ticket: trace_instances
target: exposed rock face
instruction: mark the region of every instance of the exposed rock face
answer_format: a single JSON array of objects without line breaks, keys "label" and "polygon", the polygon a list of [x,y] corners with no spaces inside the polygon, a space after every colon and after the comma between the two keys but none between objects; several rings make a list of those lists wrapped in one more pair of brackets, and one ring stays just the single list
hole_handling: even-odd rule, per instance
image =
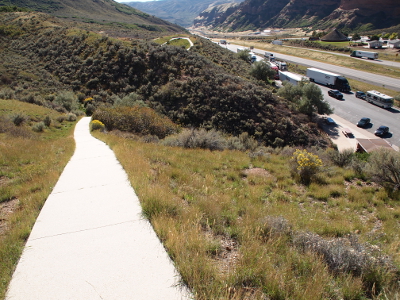
[{"label": "exposed rock face", "polygon": [[341,0],[340,9],[345,10],[358,10],[359,13],[365,16],[372,15],[380,11],[384,12],[387,16],[396,17],[400,16],[400,4],[399,0],[384,0],[380,1],[362,0]]},{"label": "exposed rock face", "polygon": [[344,27],[342,26],[354,27],[360,24],[372,23],[377,28],[383,28],[392,26],[400,23],[400,5],[399,0],[291,0],[246,0],[235,8],[233,12],[213,10],[204,11],[196,21],[194,26],[206,26],[214,28],[240,31],[247,29],[259,30],[268,27],[303,27],[315,25],[322,29],[326,29],[332,27]]},{"label": "exposed rock face", "polygon": [[202,12],[199,16],[194,19],[193,23],[195,27],[207,26],[212,27],[213,27],[217,24],[223,23],[225,21],[226,17],[233,13],[239,4],[240,3],[225,3],[227,4],[223,4],[209,7],[209,8]]}]

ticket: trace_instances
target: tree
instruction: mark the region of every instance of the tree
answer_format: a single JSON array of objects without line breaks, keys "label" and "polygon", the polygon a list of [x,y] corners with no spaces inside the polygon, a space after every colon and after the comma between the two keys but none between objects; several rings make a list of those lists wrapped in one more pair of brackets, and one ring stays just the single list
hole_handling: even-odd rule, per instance
[{"label": "tree", "polygon": [[303,93],[302,91],[302,87],[300,85],[296,85],[296,86],[288,82],[283,82],[283,87],[282,87],[279,89],[277,94],[282,97],[290,101],[298,104],[298,103],[300,100]]},{"label": "tree", "polygon": [[307,115],[311,118],[314,113],[323,114],[331,114],[333,111],[328,102],[325,101],[320,88],[313,83],[308,83],[310,84],[305,84],[302,88],[302,96],[299,103],[299,111]]},{"label": "tree", "polygon": [[352,37],[353,42],[354,41],[362,39],[361,38],[361,37],[358,33],[354,33]]},{"label": "tree", "polygon": [[247,62],[250,62],[250,51],[249,49],[246,49],[239,51],[237,54],[239,58]]},{"label": "tree", "polygon": [[250,71],[250,75],[259,80],[261,80],[267,82],[268,82],[268,79],[273,79],[275,74],[275,72],[268,64],[263,61],[258,61],[253,63]]},{"label": "tree", "polygon": [[389,37],[390,40],[394,40],[398,38],[398,33],[392,33]]},{"label": "tree", "polygon": [[331,114],[333,111],[328,102],[324,101],[321,89],[314,83],[307,83],[302,81],[296,86],[290,83],[284,83],[284,86],[278,91],[278,95],[294,103],[297,110],[307,115],[311,118],[314,113],[323,114]]},{"label": "tree", "polygon": [[369,37],[371,41],[378,40],[379,40],[380,36],[379,38],[379,35],[375,35],[377,34],[373,35]]}]

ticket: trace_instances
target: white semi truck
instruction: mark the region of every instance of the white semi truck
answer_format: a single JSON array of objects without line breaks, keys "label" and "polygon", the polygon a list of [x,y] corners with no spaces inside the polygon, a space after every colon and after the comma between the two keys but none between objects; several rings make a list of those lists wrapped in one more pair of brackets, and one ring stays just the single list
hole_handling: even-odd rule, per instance
[{"label": "white semi truck", "polygon": [[373,52],[365,51],[354,50],[350,55],[352,57],[356,57],[360,58],[365,57],[371,60],[378,59],[378,54],[377,52]]},{"label": "white semi truck", "polygon": [[307,79],[306,77],[286,71],[279,71],[279,78],[282,82],[287,81],[294,85],[298,85],[301,81],[306,81]]},{"label": "white semi truck", "polygon": [[342,92],[350,92],[351,90],[350,86],[346,78],[338,74],[333,73],[315,68],[307,68],[307,72],[306,74],[307,76],[310,80],[312,82],[318,83],[338,90]]},{"label": "white semi truck", "polygon": [[275,63],[279,69],[279,70],[283,71],[287,71],[288,70],[287,63],[282,61],[276,61]]},{"label": "white semi truck", "polygon": [[275,60],[275,58],[274,54],[269,52],[265,52],[264,55],[264,57],[268,60],[266,61],[274,62]]}]

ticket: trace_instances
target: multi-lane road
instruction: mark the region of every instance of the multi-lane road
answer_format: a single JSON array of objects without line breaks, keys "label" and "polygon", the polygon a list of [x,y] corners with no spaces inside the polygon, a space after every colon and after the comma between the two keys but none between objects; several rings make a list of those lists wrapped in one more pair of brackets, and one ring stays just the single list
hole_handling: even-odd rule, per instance
[{"label": "multi-lane road", "polygon": [[[346,77],[365,82],[371,84],[388,88],[400,92],[400,79],[366,72],[344,67],[334,65],[312,60],[287,55],[274,52],[275,57],[281,60],[309,67],[313,67],[317,68],[331,71],[331,72],[340,74]],[[224,45],[223,46],[232,51],[236,52],[238,47],[243,47],[234,44]],[[257,49],[251,50],[256,54],[263,56],[266,50]]]},{"label": "multi-lane road", "polygon": [[[396,108],[384,109],[360,99],[356,98],[354,93],[344,93],[344,100],[338,100],[328,96],[328,92],[329,88],[319,85],[326,101],[330,104],[333,109],[335,114],[355,124],[363,117],[367,117],[371,119],[372,126],[364,129],[372,133],[381,125],[387,125],[390,129],[390,134],[384,138],[396,146],[400,146],[400,109]],[[377,75],[366,72],[360,71],[319,62],[276,53],[274,53],[275,57],[284,60],[307,66],[319,68],[344,75],[345,77],[354,78],[358,80],[372,83],[376,85],[380,82],[386,86],[394,89],[400,91],[400,79]],[[252,51],[258,55],[257,60],[263,60],[264,50],[255,49]],[[236,52],[237,48],[241,46],[231,44],[223,46],[232,51]]]},{"label": "multi-lane road", "polygon": [[371,119],[372,126],[364,129],[372,133],[381,125],[387,125],[390,129],[390,134],[384,137],[384,138],[396,146],[400,146],[400,111],[398,108],[384,109],[355,97],[355,93],[343,93],[344,98],[342,101],[328,96],[328,92],[329,88],[319,85],[323,93],[325,99],[334,109],[335,114],[355,124],[363,117],[367,117]]}]

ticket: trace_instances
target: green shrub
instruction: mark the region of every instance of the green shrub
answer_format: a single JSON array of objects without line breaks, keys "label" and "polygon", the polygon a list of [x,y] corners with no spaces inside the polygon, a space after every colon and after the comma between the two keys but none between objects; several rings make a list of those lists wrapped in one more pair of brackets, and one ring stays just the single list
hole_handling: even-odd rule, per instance
[{"label": "green shrub", "polygon": [[92,122],[91,120],[90,127],[91,131],[97,130],[102,131],[104,131],[105,127],[105,126],[101,121],[97,120],[93,120]]},{"label": "green shrub", "polygon": [[330,150],[328,151],[328,155],[331,161],[336,165],[340,167],[344,167],[350,165],[353,159],[354,153],[355,152],[351,149],[346,149],[342,151]]},{"label": "green shrub", "polygon": [[15,98],[15,94],[14,90],[13,90],[10,88],[4,88],[0,90],[0,99],[7,99],[5,100],[13,99]]},{"label": "green shrub", "polygon": [[95,107],[95,106],[89,103],[89,104],[86,105],[85,111],[87,116],[92,116],[96,108]]},{"label": "green shrub", "polygon": [[28,119],[27,118],[25,115],[21,114],[16,114],[11,117],[12,121],[16,126],[19,126]]},{"label": "green shrub", "polygon": [[293,154],[291,161],[293,163],[292,167],[293,172],[299,176],[302,183],[307,185],[310,184],[311,179],[314,175],[318,173],[322,165],[321,159],[316,155],[306,150],[297,149]]},{"label": "green shrub", "polygon": [[222,150],[226,149],[227,145],[226,140],[220,132],[213,130],[207,131],[203,129],[197,130],[196,128],[191,130],[185,130],[175,136],[167,138],[163,143],[164,145],[171,146],[176,146],[186,148],[197,148],[213,150]]},{"label": "green shrub", "polygon": [[76,121],[77,117],[74,113],[68,113],[66,117],[66,120],[69,121]]},{"label": "green shrub", "polygon": [[369,162],[367,172],[371,175],[373,180],[378,183],[383,185],[393,191],[399,190],[400,186],[400,153],[392,150],[384,149],[378,149],[380,150],[373,151],[369,159]]},{"label": "green shrub", "polygon": [[78,103],[77,98],[73,92],[69,91],[60,91],[55,98],[54,103],[59,105],[68,111],[71,111],[78,108]]},{"label": "green shrub", "polygon": [[37,123],[36,123],[32,126],[32,130],[36,132],[43,132],[45,127],[45,123],[42,121]]},{"label": "green shrub", "polygon": [[43,121],[46,126],[46,127],[50,127],[52,120],[49,116],[46,116],[44,120]]},{"label": "green shrub", "polygon": [[157,113],[152,109],[147,107],[133,106],[135,107],[98,108],[93,115],[92,118],[101,121],[105,126],[107,130],[119,130],[144,135],[154,135],[159,138],[163,138],[178,131],[178,126],[175,124],[168,118]]},{"label": "green shrub", "polygon": [[64,115],[60,115],[62,116],[58,116],[56,120],[60,123],[61,123],[66,120],[66,116]]}]

